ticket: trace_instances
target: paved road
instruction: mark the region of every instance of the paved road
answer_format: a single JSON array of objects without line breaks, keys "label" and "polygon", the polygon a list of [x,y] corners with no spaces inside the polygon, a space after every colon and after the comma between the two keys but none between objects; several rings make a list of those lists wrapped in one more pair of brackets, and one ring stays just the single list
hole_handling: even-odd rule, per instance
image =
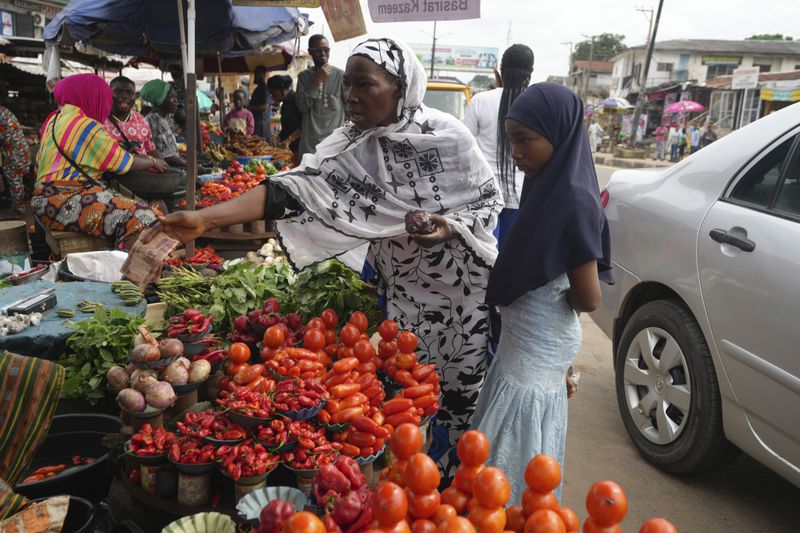
[{"label": "paved road", "polygon": [[601,189],[605,187],[612,173],[620,169],[608,166],[597,165],[595,166],[598,177],[599,184]]},{"label": "paved road", "polygon": [[636,532],[643,521],[652,516],[662,516],[671,520],[682,533],[709,533],[724,532],[771,533],[800,531],[800,490],[744,454],[728,467],[702,476],[684,477],[670,476],[651,466],[638,455],[621,422],[615,395],[610,341],[588,316],[582,318],[584,341],[574,366],[582,374],[579,393],[570,401],[569,424],[567,443],[564,504],[576,510],[583,519],[586,515],[584,503],[586,493],[593,482],[604,479],[614,479],[625,489],[629,500],[628,517],[623,524],[624,532]]}]

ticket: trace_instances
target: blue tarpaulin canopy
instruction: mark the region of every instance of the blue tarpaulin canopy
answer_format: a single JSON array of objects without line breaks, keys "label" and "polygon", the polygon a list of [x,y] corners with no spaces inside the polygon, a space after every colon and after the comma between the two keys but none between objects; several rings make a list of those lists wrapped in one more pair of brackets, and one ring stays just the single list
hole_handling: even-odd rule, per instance
[{"label": "blue tarpaulin canopy", "polygon": [[[49,43],[58,43],[65,39],[88,44],[103,51],[129,56],[143,56],[154,55],[167,59],[180,59],[182,42],[177,3],[167,0],[72,0],[44,29],[44,40]],[[221,53],[225,55],[244,55],[261,49],[267,45],[286,41],[306,33],[308,26],[307,17],[294,8],[233,6],[230,0],[203,0],[197,4],[195,27],[195,51],[198,56]],[[186,17],[187,1],[182,13]]]}]

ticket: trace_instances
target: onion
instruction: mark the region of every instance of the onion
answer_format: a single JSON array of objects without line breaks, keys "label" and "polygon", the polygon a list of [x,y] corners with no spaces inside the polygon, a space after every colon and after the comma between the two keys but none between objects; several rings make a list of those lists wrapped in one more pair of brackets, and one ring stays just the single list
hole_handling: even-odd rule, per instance
[{"label": "onion", "polygon": [[180,357],[179,359],[174,362],[181,364],[183,366],[188,370],[190,369],[191,365],[192,364],[190,360],[185,357]]},{"label": "onion", "polygon": [[140,412],[145,410],[146,406],[145,397],[139,392],[130,388],[123,388],[116,397],[117,401],[121,407],[131,412]]},{"label": "onion", "polygon": [[158,346],[161,355],[164,359],[181,355],[183,354],[184,348],[183,343],[179,340],[175,338],[166,338],[159,341]]},{"label": "onion", "polygon": [[173,404],[176,398],[175,392],[170,384],[163,381],[161,381],[149,387],[145,395],[145,397],[147,404],[157,409],[161,409],[169,407]]},{"label": "onion", "polygon": [[211,370],[211,365],[208,360],[200,359],[193,362],[189,370],[189,383],[196,383],[205,381],[209,377]]},{"label": "onion", "polygon": [[144,337],[141,333],[138,333],[135,337],[133,342],[133,346],[135,347],[144,344],[148,343],[147,342]]},{"label": "onion", "polygon": [[124,368],[117,366],[112,366],[107,372],[106,377],[109,387],[113,390],[118,392],[131,386],[130,377]]},{"label": "onion", "polygon": [[126,373],[130,376],[131,375],[139,368],[137,366],[131,363],[129,363],[125,368]]},{"label": "onion", "polygon": [[131,377],[131,384],[132,388],[141,393],[146,393],[147,388],[151,385],[158,382],[157,373],[153,370],[141,370],[141,369],[134,372]]},{"label": "onion", "polygon": [[171,385],[185,385],[188,383],[189,375],[187,368],[178,360],[168,365],[163,374],[164,379]]},{"label": "onion", "polygon": [[145,363],[159,360],[162,357],[158,347],[145,343],[135,347],[131,353],[130,357],[131,361],[138,363]]}]

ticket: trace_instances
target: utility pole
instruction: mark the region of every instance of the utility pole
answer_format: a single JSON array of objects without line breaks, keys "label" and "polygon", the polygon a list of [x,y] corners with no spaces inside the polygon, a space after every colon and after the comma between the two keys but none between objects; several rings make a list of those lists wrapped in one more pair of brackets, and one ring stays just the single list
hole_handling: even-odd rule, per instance
[{"label": "utility pole", "polygon": [[584,104],[587,99],[589,92],[589,81],[591,73],[593,57],[594,53],[594,43],[596,36],[592,35],[593,36],[582,35],[590,40],[590,49],[587,68],[584,73],[583,86],[583,96]]},{"label": "utility pole", "polygon": [[573,66],[574,47],[574,43],[570,41],[571,42],[561,42],[560,45],[568,46],[570,51],[569,55],[568,64],[567,86],[571,89],[573,88],[572,80]]},{"label": "utility pole", "polygon": [[650,36],[652,32],[653,17],[654,9],[648,9],[641,7],[637,6],[635,9],[640,12],[648,19],[649,25],[647,37],[647,42],[649,42]]},{"label": "utility pole", "polygon": [[511,46],[512,36],[512,21],[509,20],[506,38],[506,48],[508,48]]},{"label": "utility pole", "polygon": [[435,60],[436,42],[437,38],[436,34],[437,30],[437,21],[434,21],[434,25],[433,34],[431,54],[430,74],[430,78],[434,78],[434,68]]},{"label": "utility pole", "polygon": [[634,148],[638,129],[638,125],[642,110],[643,104],[645,98],[646,82],[653,53],[656,37],[664,0],[659,0],[659,2],[653,27],[650,35],[643,73],[641,75],[642,82],[640,84],[639,94],[636,102],[632,125],[632,129],[629,141],[629,146]]}]

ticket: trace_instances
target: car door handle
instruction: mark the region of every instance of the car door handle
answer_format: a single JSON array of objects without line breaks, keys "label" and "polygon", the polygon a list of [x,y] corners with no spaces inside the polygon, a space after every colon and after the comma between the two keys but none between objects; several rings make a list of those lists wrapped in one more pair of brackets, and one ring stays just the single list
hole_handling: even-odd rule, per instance
[{"label": "car door handle", "polygon": [[745,252],[753,252],[755,249],[755,243],[749,239],[736,237],[729,234],[724,230],[720,229],[714,229],[710,231],[710,237],[715,241],[722,244],[727,244],[740,249]]}]

